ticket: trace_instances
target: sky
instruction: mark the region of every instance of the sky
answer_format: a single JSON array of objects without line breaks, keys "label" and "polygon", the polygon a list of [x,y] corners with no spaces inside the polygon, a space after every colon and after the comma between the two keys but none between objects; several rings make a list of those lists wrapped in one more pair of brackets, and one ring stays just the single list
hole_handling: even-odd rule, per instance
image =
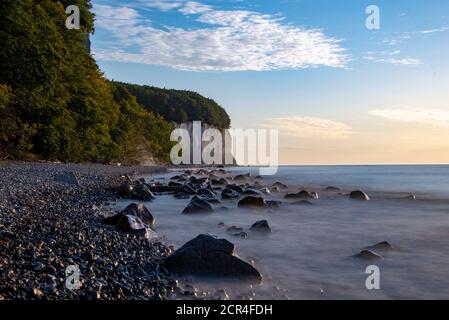
[{"label": "sky", "polygon": [[[92,0],[96,21],[96,29],[92,39],[92,51],[101,69],[109,79],[168,88],[193,90],[213,99],[228,111],[234,128],[274,128],[279,130],[279,159],[281,164],[386,164],[449,163],[449,0],[245,0],[129,0]],[[371,4],[379,9],[379,29],[366,28],[366,20],[372,18],[372,11],[366,11]]]}]

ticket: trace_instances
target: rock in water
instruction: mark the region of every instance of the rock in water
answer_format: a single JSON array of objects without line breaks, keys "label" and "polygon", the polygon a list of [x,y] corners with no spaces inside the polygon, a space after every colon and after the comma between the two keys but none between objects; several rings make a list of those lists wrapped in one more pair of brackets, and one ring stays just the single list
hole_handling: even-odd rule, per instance
[{"label": "rock in water", "polygon": [[261,191],[250,188],[247,189],[246,188],[242,194],[245,195],[250,195],[261,196],[264,194]]},{"label": "rock in water", "polygon": [[267,205],[264,199],[260,197],[251,196],[247,196],[238,202],[238,207],[253,208],[263,208],[267,207]]},{"label": "rock in water", "polygon": [[354,255],[355,258],[357,258],[365,260],[377,260],[382,259],[382,257],[376,253],[370,250],[363,250],[358,253],[359,254]]},{"label": "rock in water", "polygon": [[352,191],[349,196],[351,200],[352,199],[356,200],[369,201],[370,199],[370,198],[365,192],[358,190],[354,191]]},{"label": "rock in water", "polygon": [[148,226],[142,222],[142,220],[135,216],[129,215],[122,215],[117,223],[117,227],[122,231],[132,233],[142,237],[149,238],[149,239],[155,237],[155,233]]},{"label": "rock in water", "polygon": [[155,197],[155,196],[145,184],[140,184],[136,186],[133,191],[132,194],[133,199],[139,200],[142,201],[150,201],[156,198]]},{"label": "rock in water", "polygon": [[203,276],[222,277],[243,279],[260,283],[262,280],[262,276],[259,271],[255,269],[252,265],[235,256],[235,245],[227,240],[223,239],[218,239],[210,235],[202,234],[189,241],[171,255],[164,261],[163,266],[170,272],[182,275],[190,275]]},{"label": "rock in water", "polygon": [[[133,203],[128,206],[121,212],[113,216],[104,219],[105,224],[116,225],[118,226],[121,222],[122,229],[128,229],[127,224],[130,225],[129,229],[136,229],[132,226],[136,226],[140,223],[146,225],[143,227],[153,227],[155,224],[155,219],[148,209],[142,204],[137,204]],[[138,219],[127,219],[128,216],[136,217]]]},{"label": "rock in water", "polygon": [[276,182],[274,183],[273,183],[272,187],[276,187],[280,189],[287,189],[288,187],[288,186],[280,182]]},{"label": "rock in water", "polygon": [[375,250],[373,251],[379,250],[388,251],[393,249],[393,248],[387,241],[383,241],[371,246],[365,248],[365,249],[370,250]]},{"label": "rock in water", "polygon": [[267,221],[268,220],[262,220],[255,222],[250,228],[250,230],[255,231],[261,232],[265,232],[267,233],[271,232],[271,229]]},{"label": "rock in water", "polygon": [[301,192],[295,193],[286,194],[284,198],[287,199],[318,199],[319,197],[317,193],[315,192],[310,192],[306,190],[302,190]]},{"label": "rock in water", "polygon": [[207,213],[209,213],[213,211],[211,204],[207,201],[196,196],[192,198],[192,199],[188,205],[183,211],[184,214]]},{"label": "rock in water", "polygon": [[133,190],[133,186],[128,182],[124,182],[118,187],[117,191],[117,195],[121,197],[131,198],[132,196]]},{"label": "rock in water", "polygon": [[240,193],[232,189],[228,188],[227,188],[222,191],[221,195],[223,199],[235,199],[240,197]]},{"label": "rock in water", "polygon": [[329,186],[325,188],[325,191],[332,192],[336,192],[340,191],[340,188],[332,186]]},{"label": "rock in water", "polygon": [[79,181],[77,177],[74,172],[62,172],[64,173],[57,174],[54,179],[57,182],[75,185],[79,186]]}]

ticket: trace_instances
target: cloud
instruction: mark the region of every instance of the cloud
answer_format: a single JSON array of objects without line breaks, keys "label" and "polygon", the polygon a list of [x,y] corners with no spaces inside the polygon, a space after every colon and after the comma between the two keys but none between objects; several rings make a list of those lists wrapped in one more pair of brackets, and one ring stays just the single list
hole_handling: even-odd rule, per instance
[{"label": "cloud", "polygon": [[418,65],[422,64],[421,60],[420,59],[412,58],[386,58],[371,56],[365,56],[364,59],[380,63],[385,63],[389,64],[405,66],[414,65]]},{"label": "cloud", "polygon": [[376,109],[369,111],[370,115],[381,117],[388,120],[401,122],[412,123],[418,124],[423,126],[437,128],[449,128],[449,111],[443,110],[436,110],[420,108],[399,108],[397,109]]},{"label": "cloud", "polygon": [[353,132],[352,128],[343,123],[323,118],[303,116],[291,116],[289,117],[269,118],[263,123],[258,125],[262,127],[267,128],[279,129],[280,134],[302,138],[317,138],[340,139],[348,138]]},{"label": "cloud", "polygon": [[196,21],[205,25],[198,28],[181,28],[172,26],[156,27],[148,20],[144,19],[136,9],[127,7],[115,7],[107,5],[94,5],[94,10],[97,15],[97,27],[109,32],[116,42],[114,47],[94,48],[94,53],[97,59],[167,66],[180,70],[197,71],[257,71],[287,69],[297,69],[320,66],[343,67],[349,58],[338,40],[328,37],[320,30],[302,28],[283,23],[281,17],[245,10],[218,10],[210,6],[193,1],[153,1],[145,1],[145,6],[162,10],[175,10],[182,15],[195,16]]}]

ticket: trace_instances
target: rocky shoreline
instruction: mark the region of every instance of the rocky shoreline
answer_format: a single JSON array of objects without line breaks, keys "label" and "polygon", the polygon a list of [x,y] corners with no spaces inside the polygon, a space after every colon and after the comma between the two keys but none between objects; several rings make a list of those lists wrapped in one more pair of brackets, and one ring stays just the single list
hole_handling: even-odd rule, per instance
[{"label": "rocky shoreline", "polygon": [[[8,162],[0,165],[0,299],[165,299],[177,290],[177,281],[159,269],[160,262],[171,252],[166,245],[157,240],[147,239],[125,233],[103,223],[103,205],[116,197],[109,187],[118,185],[125,180],[124,175],[138,176],[165,172],[166,168],[161,166],[147,167],[110,166],[95,164],[64,164]],[[67,277],[73,276],[71,266],[79,267],[80,274],[80,287],[68,289],[66,282],[76,283]]]}]

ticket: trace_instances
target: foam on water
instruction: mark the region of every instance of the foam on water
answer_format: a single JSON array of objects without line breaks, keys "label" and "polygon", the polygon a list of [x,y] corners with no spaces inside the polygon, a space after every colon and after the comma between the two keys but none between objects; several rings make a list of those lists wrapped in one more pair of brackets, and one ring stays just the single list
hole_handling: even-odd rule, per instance
[{"label": "foam on water", "polygon": [[[204,215],[185,215],[181,213],[190,200],[176,200],[170,195],[158,196],[155,201],[146,203],[157,220],[156,231],[177,248],[200,233],[209,233],[236,243],[238,256],[248,261],[252,260],[264,276],[264,284],[251,288],[245,284],[237,287],[226,282],[220,283],[205,280],[195,282],[198,287],[211,290],[232,287],[232,298],[252,290],[256,299],[269,298],[314,299],[443,298],[449,297],[449,187],[449,166],[388,167],[282,167],[275,177],[264,177],[264,183],[270,185],[275,181],[286,183],[294,190],[304,186],[320,194],[320,199],[311,206],[286,204],[270,211],[237,209],[235,201],[224,201],[219,206],[227,206],[230,210]],[[382,261],[361,261],[351,257],[362,249],[382,241],[388,241],[395,249],[383,254]],[[272,229],[272,234],[260,235],[249,232],[249,237],[244,239],[230,235],[226,230],[227,226],[243,227],[246,231],[256,220],[267,219]],[[340,187],[346,192],[354,188],[368,190],[373,199],[368,202],[350,201],[346,195],[324,192],[324,187],[330,185]],[[365,268],[371,264],[379,265],[381,273],[380,280],[381,290],[367,290],[365,286]],[[257,176],[256,168],[234,168],[233,173],[252,171]],[[403,199],[409,192],[418,194],[417,202]],[[128,203],[122,200],[118,205],[118,209],[125,207]],[[281,196],[272,195],[266,198],[281,200]],[[169,177],[179,173],[175,172],[164,176],[168,183]],[[225,222],[226,227],[220,227],[219,222]]]}]

